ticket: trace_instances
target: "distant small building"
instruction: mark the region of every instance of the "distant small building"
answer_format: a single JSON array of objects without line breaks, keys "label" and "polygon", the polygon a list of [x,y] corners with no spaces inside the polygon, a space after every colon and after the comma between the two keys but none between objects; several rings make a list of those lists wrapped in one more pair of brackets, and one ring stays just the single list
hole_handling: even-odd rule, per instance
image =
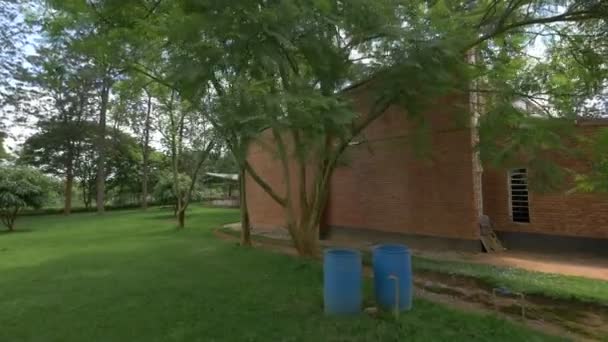
[{"label": "distant small building", "polygon": [[239,179],[238,174],[226,173],[216,173],[209,172],[205,173],[204,182],[210,189],[214,190],[209,197],[204,200],[213,206],[224,207],[239,207],[240,203],[240,199],[238,190],[239,186]]}]

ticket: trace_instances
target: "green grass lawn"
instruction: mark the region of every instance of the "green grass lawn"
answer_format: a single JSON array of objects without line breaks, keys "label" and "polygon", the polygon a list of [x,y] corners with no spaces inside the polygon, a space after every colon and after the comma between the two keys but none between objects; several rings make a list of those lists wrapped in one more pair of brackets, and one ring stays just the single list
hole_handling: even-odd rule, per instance
[{"label": "green grass lawn", "polygon": [[[550,298],[567,300],[571,300],[608,306],[608,282],[602,280],[557,274],[531,271],[519,268],[498,266],[436,259],[418,256],[412,256],[412,264],[414,271],[429,271],[475,278],[490,287],[499,287],[526,294],[539,295]],[[364,263],[371,265],[371,252],[364,252]]]},{"label": "green grass lawn", "polygon": [[[390,318],[374,319],[364,315],[346,318],[325,317],[322,312],[321,269],[319,263],[237,246],[215,238],[210,230],[221,224],[238,220],[238,213],[232,210],[194,208],[190,214],[185,231],[176,231],[168,211],[153,208],[147,212],[127,211],[111,212],[102,217],[92,214],[77,214],[70,217],[54,216],[25,217],[18,221],[19,233],[0,234],[0,341],[327,341],[389,341],[410,340],[429,341],[516,340],[523,341],[546,340],[550,338],[513,323],[493,317],[461,312],[422,300],[415,300],[413,311],[403,315],[398,322]],[[367,301],[371,299],[367,283]]]},{"label": "green grass lawn", "polygon": [[[603,280],[549,273],[531,271],[519,268],[488,265],[483,264],[439,259],[417,256],[412,256],[413,271],[430,271],[476,278],[489,287],[503,287],[512,291],[558,299],[571,300],[608,306],[608,282]],[[373,264],[370,250],[363,250],[364,263],[368,265]],[[221,231],[238,237],[239,232],[226,228]],[[255,236],[254,238],[261,241],[273,241],[269,238]],[[281,242],[286,244],[290,242]]]}]

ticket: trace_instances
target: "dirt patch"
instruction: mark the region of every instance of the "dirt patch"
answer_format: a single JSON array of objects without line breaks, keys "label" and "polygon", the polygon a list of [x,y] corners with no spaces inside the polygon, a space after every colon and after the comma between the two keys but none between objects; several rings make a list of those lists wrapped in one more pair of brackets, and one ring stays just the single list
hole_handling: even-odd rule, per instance
[{"label": "dirt patch", "polygon": [[[565,255],[516,251],[507,251],[499,253],[480,253],[457,251],[444,251],[416,248],[416,246],[409,246],[414,255],[435,259],[445,260],[519,268],[537,272],[552,273],[604,280],[608,281],[608,258],[604,258],[582,254],[569,253]],[[357,248],[368,248],[374,245],[375,241],[367,240],[359,236],[342,234],[331,238],[330,243]]]},{"label": "dirt patch", "polygon": [[557,300],[544,297],[514,293],[505,289],[488,287],[485,283],[473,278],[428,271],[417,271],[414,280],[415,286],[419,293],[426,294],[432,294],[434,298],[448,297],[451,302],[466,302],[468,307],[475,307],[496,312],[535,327],[541,327],[570,336],[578,340],[585,339],[591,340],[608,338],[608,309],[602,306],[572,301]]},{"label": "dirt patch", "polygon": [[564,275],[577,276],[608,281],[608,259],[575,254],[561,255],[537,253],[517,251],[509,251],[491,254],[485,253],[441,252],[422,250],[415,250],[416,255],[437,259],[443,259],[509,267],[514,267],[538,272],[562,274]]},{"label": "dirt patch", "polygon": [[[433,292],[423,291],[416,287],[416,296],[420,298],[445,305],[459,310],[484,314],[496,314],[496,311],[480,305],[478,303],[465,301],[454,296],[439,294]],[[506,315],[501,313],[500,318],[519,323],[531,328],[545,333],[551,335],[564,337],[572,340],[583,341],[587,340],[591,341],[594,339],[587,338],[575,333],[572,333],[566,330],[561,327],[546,323],[532,320],[521,320],[510,315]]]},{"label": "dirt patch", "polygon": [[[495,313],[506,319],[522,323],[534,329],[540,330],[548,334],[566,337],[576,340],[597,340],[608,339],[608,307],[581,302],[555,299],[534,295],[525,295],[513,293],[506,289],[498,288],[492,288],[482,281],[476,278],[430,271],[417,271],[414,278],[415,292],[416,296],[463,310],[486,313]],[[288,241],[265,238],[255,238],[254,247],[290,255],[298,255]],[[217,230],[215,234],[220,238],[235,241],[239,239],[231,234]],[[365,267],[365,276],[372,276],[371,268]]]},{"label": "dirt patch", "polygon": [[[437,259],[519,268],[538,272],[551,273],[583,277],[608,281],[608,259],[584,254],[569,253],[565,255],[550,253],[552,254],[509,250],[501,253],[481,253],[457,251],[448,251],[416,248],[416,246],[410,246],[414,255],[430,258]],[[361,249],[368,249],[378,242],[371,239],[354,235],[341,234],[332,237],[328,240],[322,240],[321,244],[325,246],[338,245]],[[255,227],[252,231],[252,235],[275,239],[289,241],[290,237],[285,229],[274,227]],[[240,223],[224,225],[227,228],[236,231],[240,231]]]}]

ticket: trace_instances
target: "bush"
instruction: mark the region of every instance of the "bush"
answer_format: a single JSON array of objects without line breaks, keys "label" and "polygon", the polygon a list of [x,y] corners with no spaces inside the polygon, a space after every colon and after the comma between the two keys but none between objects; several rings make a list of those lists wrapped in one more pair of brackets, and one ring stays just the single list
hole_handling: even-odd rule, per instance
[{"label": "bush", "polygon": [[22,210],[27,207],[39,209],[46,203],[53,188],[53,183],[51,179],[37,170],[26,167],[0,167],[0,219],[10,232],[14,229],[14,225],[17,217]]},{"label": "bush", "polygon": [[[51,215],[64,215],[64,208],[39,208],[37,209],[28,209],[21,211],[21,216],[28,216]],[[130,203],[128,204],[114,205],[110,204],[105,206],[105,211],[111,211],[126,210],[137,209],[141,208],[141,203]],[[70,213],[91,213],[97,211],[97,207],[73,207]],[[158,206],[162,203],[152,202],[148,202],[149,207]]]},{"label": "bush", "polygon": [[[172,173],[164,173],[160,177],[153,190],[153,196],[156,201],[162,204],[171,204],[175,205],[177,201],[177,197],[175,193],[174,179]],[[182,199],[184,198],[187,192],[190,185],[191,181],[190,177],[185,174],[181,173],[178,176],[178,190]]]}]

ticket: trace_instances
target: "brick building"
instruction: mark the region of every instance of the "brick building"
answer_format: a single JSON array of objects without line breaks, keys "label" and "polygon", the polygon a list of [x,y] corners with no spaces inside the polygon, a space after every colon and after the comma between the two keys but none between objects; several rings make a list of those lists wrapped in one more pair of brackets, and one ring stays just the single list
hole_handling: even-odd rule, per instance
[{"label": "brick building", "polygon": [[[469,104],[468,94],[440,100],[426,115],[430,126],[430,151],[425,158],[417,158],[411,144],[411,126],[401,109],[391,108],[364,130],[363,134],[345,151],[344,162],[335,171],[331,179],[329,199],[324,216],[324,224],[334,234],[366,234],[379,240],[400,240],[410,244],[446,248],[480,250],[478,218],[482,213],[488,215],[507,248],[533,248],[608,253],[608,199],[600,195],[555,193],[545,194],[535,193],[528,189],[526,168],[508,170],[482,169],[475,153],[476,131],[471,124],[458,120],[455,108]],[[285,226],[283,210],[250,178],[247,182],[247,196],[252,226],[259,229]],[[281,192],[283,181],[280,164],[268,146],[273,146],[270,134],[261,133],[261,142],[251,145],[248,160],[261,176]],[[349,90],[356,107],[364,111],[370,106],[364,87]],[[579,127],[591,134],[598,126],[586,125]]]}]

